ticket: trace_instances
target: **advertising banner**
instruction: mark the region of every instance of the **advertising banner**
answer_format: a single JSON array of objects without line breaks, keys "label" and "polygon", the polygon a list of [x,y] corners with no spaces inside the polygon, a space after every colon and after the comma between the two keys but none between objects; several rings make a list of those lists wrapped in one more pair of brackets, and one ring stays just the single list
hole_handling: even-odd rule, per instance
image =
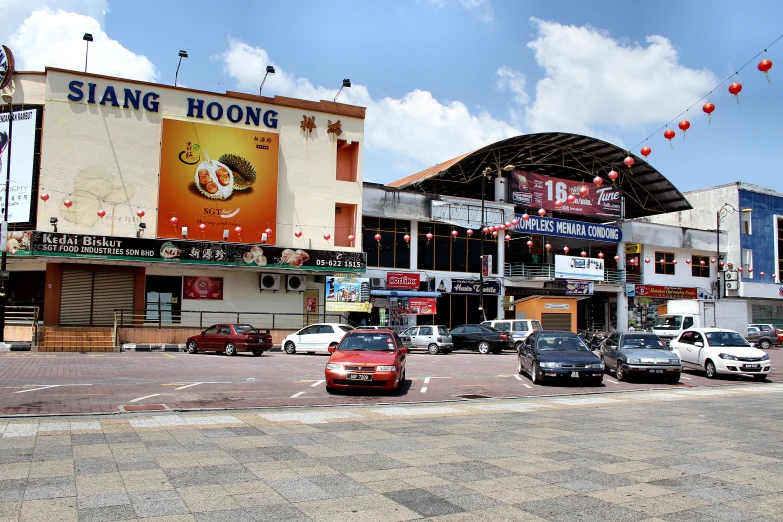
[{"label": "advertising banner", "polygon": [[492,266],[492,255],[485,255],[481,257],[481,265],[482,274],[485,278],[490,275]]},{"label": "advertising banner", "polygon": [[[597,187],[591,182],[572,181],[518,170],[514,170],[511,176],[511,196],[513,204],[534,208],[543,208],[549,211],[554,211],[577,214],[585,216],[610,217],[620,217],[622,210],[622,191],[616,187],[608,186]],[[558,200],[564,204],[559,207],[554,204]],[[574,200],[570,203],[567,196],[574,196]]]},{"label": "advertising banner", "polygon": [[599,258],[593,258],[569,256],[555,255],[555,278],[562,279],[571,279],[601,281],[604,279],[604,260]]},{"label": "advertising banner", "polygon": [[[38,166],[38,152],[40,148],[40,134],[37,130],[41,124],[41,108],[25,110],[13,110],[13,130],[10,171],[9,198],[8,206],[9,218],[8,223],[32,227],[34,222],[35,198],[33,192]],[[10,137],[9,128],[9,112],[0,113],[0,171],[4,185],[8,164],[8,146]],[[5,201],[5,191],[0,189],[0,209],[4,209]]]},{"label": "advertising banner", "polygon": [[369,278],[360,278],[349,276],[338,276],[334,277],[327,277],[326,280],[325,302],[370,302],[370,282]]},{"label": "advertising banner", "polygon": [[[437,313],[436,304],[436,298],[410,298],[408,301],[407,307],[403,306],[400,310],[400,313],[404,315],[433,315]],[[402,305],[398,304],[398,308]]]},{"label": "advertising banner", "polygon": [[[180,227],[187,227],[191,235],[200,234],[199,225],[207,225],[202,237],[207,240],[223,241],[223,230],[229,230],[229,241],[242,242],[241,236],[259,242],[266,228],[272,229],[272,239],[276,238],[279,134],[179,120],[163,119],[160,170],[158,224],[157,237],[181,238]],[[173,216],[178,219],[177,226],[172,226],[170,220]],[[233,230],[238,226],[242,227],[241,235]]]},{"label": "advertising banner", "polygon": [[357,312],[372,313],[372,303],[368,302],[337,302],[333,301],[331,302],[327,301],[325,304],[325,310],[328,312]]},{"label": "advertising banner", "polygon": [[514,215],[519,221],[518,225],[513,229],[518,232],[563,237],[617,243],[622,240],[622,233],[620,228],[615,226],[573,221],[554,218],[534,216],[530,215],[528,221],[522,220],[522,214]]},{"label": "advertising banner", "polygon": [[11,232],[6,232],[5,252],[10,255],[32,255],[32,231],[13,231]]},{"label": "advertising banner", "polygon": [[405,289],[418,290],[420,286],[420,274],[416,273],[387,272],[386,277],[386,287],[389,289]]},{"label": "advertising banner", "polygon": [[[458,294],[473,294],[478,295],[480,286],[479,280],[467,279],[451,279],[451,293]],[[484,281],[483,294],[487,296],[496,296],[501,295],[500,290],[500,283],[496,281]]]},{"label": "advertising banner", "polygon": [[359,252],[292,249],[255,244],[138,238],[43,232],[32,232],[32,254],[39,256],[77,257],[134,261],[159,262],[284,269],[303,271],[319,271],[360,273],[366,270],[366,253]]},{"label": "advertising banner", "polygon": [[566,280],[565,295],[593,295],[594,291],[594,284],[592,281]]},{"label": "advertising banner", "polygon": [[223,278],[203,277],[185,276],[183,279],[183,299],[210,300],[223,300]]},{"label": "advertising banner", "polygon": [[672,287],[653,285],[646,285],[636,284],[632,294],[628,292],[628,287],[626,290],[626,295],[631,296],[656,298],[665,299],[698,299],[698,289],[691,287]]}]

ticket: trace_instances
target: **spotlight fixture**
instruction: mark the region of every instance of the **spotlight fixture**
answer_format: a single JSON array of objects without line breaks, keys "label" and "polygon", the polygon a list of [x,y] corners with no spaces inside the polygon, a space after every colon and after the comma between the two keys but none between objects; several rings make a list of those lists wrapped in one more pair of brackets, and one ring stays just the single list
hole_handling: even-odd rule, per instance
[{"label": "spotlight fixture", "polygon": [[137,238],[138,238],[142,237],[146,228],[146,224],[143,222],[138,223]]},{"label": "spotlight fixture", "polygon": [[53,227],[53,230],[55,233],[58,232],[57,223],[58,225],[58,218],[56,217],[50,217],[50,223]]},{"label": "spotlight fixture", "polygon": [[263,87],[268,75],[271,74],[275,74],[275,71],[276,72],[274,67],[270,65],[269,64],[266,68],[266,72],[262,81],[259,91],[259,95],[261,95]]},{"label": "spotlight fixture", "polygon": [[223,240],[226,241],[229,239],[229,231],[228,229],[224,229],[223,232]]},{"label": "spotlight fixture", "polygon": [[342,85],[338,91],[334,99],[335,103],[343,88],[349,88],[351,87],[351,83],[350,79],[343,79]]},{"label": "spotlight fixture", "polygon": [[93,41],[93,37],[91,33],[84,33],[83,38],[83,39],[86,43],[85,67],[85,72],[87,72],[88,57],[89,47],[89,43]]},{"label": "spotlight fixture", "polygon": [[187,239],[188,237],[188,227],[183,227],[185,226],[181,227],[181,234],[184,239]]},{"label": "spotlight fixture", "polygon": [[188,58],[188,55],[186,51],[182,50],[180,50],[178,56],[179,56],[179,60],[177,68],[175,75],[175,83],[174,85],[176,88],[178,79],[178,74],[183,57],[184,58]]}]

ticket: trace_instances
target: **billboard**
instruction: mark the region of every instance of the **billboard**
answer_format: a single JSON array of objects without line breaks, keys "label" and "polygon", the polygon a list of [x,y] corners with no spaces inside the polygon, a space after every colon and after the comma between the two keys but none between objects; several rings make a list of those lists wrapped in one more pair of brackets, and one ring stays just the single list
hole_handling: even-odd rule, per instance
[{"label": "billboard", "polygon": [[[178,120],[163,119],[160,170],[158,224],[157,237],[181,238],[180,227],[187,227],[191,237],[214,241],[222,241],[224,230],[229,230],[229,241],[260,241],[265,230],[270,228],[274,240],[276,227],[279,134]],[[171,217],[177,217],[176,225],[172,226]],[[198,229],[201,224],[207,225],[203,232]],[[234,229],[239,226],[242,232],[237,234]]]},{"label": "billboard", "polygon": [[655,285],[646,285],[638,284],[634,285],[628,284],[626,287],[626,296],[644,297],[664,299],[698,299],[698,288],[688,287],[671,287]]},{"label": "billboard", "polygon": [[[591,182],[575,181],[557,178],[519,170],[513,170],[511,177],[511,200],[515,205],[533,208],[543,208],[548,211],[553,211],[599,217],[620,217],[622,212],[622,191],[618,188],[611,186],[603,186],[597,187]],[[568,201],[568,196],[574,196],[573,202]],[[556,201],[562,202],[561,206],[555,205]]]},{"label": "billboard", "polygon": [[403,315],[432,315],[437,314],[437,298],[409,298],[408,301],[407,306],[403,304],[398,304],[399,313]]},{"label": "billboard", "polygon": [[183,299],[210,300],[223,300],[223,278],[221,277],[184,276],[183,281]]},{"label": "billboard", "polygon": [[[37,108],[21,110],[15,108],[13,114],[12,144],[10,170],[9,199],[9,223],[32,227],[34,223],[35,199],[34,191],[37,175],[40,144],[40,133],[42,108]],[[0,176],[3,181],[3,190],[0,190],[0,211],[4,208],[5,202],[4,182],[7,174],[10,133],[9,124],[9,112],[2,112],[0,116]]]},{"label": "billboard", "polygon": [[326,277],[325,288],[325,307],[326,311],[340,312],[370,312],[372,308],[370,300],[370,282],[369,278],[364,278],[348,276]]},{"label": "billboard", "polygon": [[602,281],[604,278],[604,260],[599,258],[579,257],[571,256],[555,255],[555,278],[560,279],[568,279],[585,280]]},{"label": "billboard", "polygon": [[418,290],[420,286],[420,274],[416,273],[391,272],[387,272],[386,277],[386,288],[393,289],[405,289]]},{"label": "billboard", "polygon": [[565,295],[593,295],[594,291],[594,284],[592,281],[576,280],[566,280]]},{"label": "billboard", "polygon": [[525,221],[522,214],[516,214],[519,223],[513,228],[516,232],[562,237],[617,243],[622,240],[622,230],[616,226],[567,220],[562,219],[529,215]]}]

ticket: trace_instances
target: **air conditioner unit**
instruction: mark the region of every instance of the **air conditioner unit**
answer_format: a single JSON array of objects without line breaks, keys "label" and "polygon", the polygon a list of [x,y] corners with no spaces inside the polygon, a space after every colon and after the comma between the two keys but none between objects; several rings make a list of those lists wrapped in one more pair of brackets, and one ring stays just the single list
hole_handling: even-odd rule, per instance
[{"label": "air conditioner unit", "polygon": [[728,271],[730,272],[725,272],[724,276],[726,281],[737,281],[738,279],[738,272],[734,271]]},{"label": "air conditioner unit", "polygon": [[261,273],[259,276],[259,287],[261,291],[266,290],[278,291],[280,288],[280,274],[267,274]]},{"label": "air conditioner unit", "polygon": [[372,279],[371,277],[371,286],[374,288],[385,288],[386,284],[385,285],[385,280],[386,279],[373,277]]},{"label": "air conditioner unit", "polygon": [[738,281],[727,281],[726,286],[726,290],[738,290],[739,285]]},{"label": "air conditioner unit", "polygon": [[306,277],[297,275],[288,275],[286,279],[286,291],[302,292],[306,289]]}]

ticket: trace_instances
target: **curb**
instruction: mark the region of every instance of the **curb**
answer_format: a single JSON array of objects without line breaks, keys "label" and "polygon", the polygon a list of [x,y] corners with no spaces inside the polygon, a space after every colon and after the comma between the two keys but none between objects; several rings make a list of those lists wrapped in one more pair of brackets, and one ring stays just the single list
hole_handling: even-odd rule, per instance
[{"label": "curb", "polygon": [[[182,353],[186,352],[186,344],[131,344],[129,343],[121,345],[120,352],[175,352]],[[273,352],[282,352],[282,347],[279,345],[274,345],[270,351]]]},{"label": "curb", "polygon": [[31,351],[31,343],[0,343],[0,352],[26,351]]}]

